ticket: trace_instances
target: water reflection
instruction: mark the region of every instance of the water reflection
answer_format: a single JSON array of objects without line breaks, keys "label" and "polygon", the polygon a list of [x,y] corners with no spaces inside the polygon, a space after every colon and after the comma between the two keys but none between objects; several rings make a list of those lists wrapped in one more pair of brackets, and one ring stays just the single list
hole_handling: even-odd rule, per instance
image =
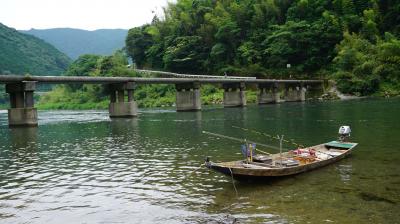
[{"label": "water reflection", "polygon": [[112,134],[116,136],[124,136],[130,133],[131,132],[138,131],[139,126],[138,123],[138,118],[120,118],[118,119],[111,119],[110,122],[110,129]]},{"label": "water reflection", "polygon": [[10,128],[9,130],[11,142],[11,144],[14,150],[26,149],[29,150],[36,150],[37,148],[38,132],[38,128],[36,127],[25,127],[23,128]]},{"label": "water reflection", "polygon": [[233,108],[225,108],[223,111],[225,120],[224,124],[226,128],[231,128],[232,124],[233,124],[240,127],[245,127],[247,126],[248,118],[247,120],[248,116],[247,114],[248,108],[246,107],[237,107]]},{"label": "water reflection", "polygon": [[201,131],[202,129],[202,112],[200,111],[196,111],[194,112],[182,112],[176,113],[176,115],[172,121],[175,122],[176,122],[176,126],[179,127],[185,125],[185,127],[187,123],[190,123],[192,126],[194,131],[195,130]]},{"label": "water reflection", "polygon": [[339,171],[340,178],[343,182],[344,183],[349,183],[351,180],[353,170],[352,169],[352,165],[350,164],[341,164],[337,166],[338,173]]}]

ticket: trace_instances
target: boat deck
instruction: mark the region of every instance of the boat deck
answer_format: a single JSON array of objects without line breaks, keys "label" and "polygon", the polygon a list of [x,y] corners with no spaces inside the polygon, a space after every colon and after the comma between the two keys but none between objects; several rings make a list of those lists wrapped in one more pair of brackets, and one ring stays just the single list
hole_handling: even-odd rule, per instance
[{"label": "boat deck", "polygon": [[[269,169],[279,169],[284,166],[281,161],[290,161],[298,166],[306,165],[312,163],[329,159],[330,158],[338,156],[346,152],[348,149],[332,148],[328,148],[323,144],[317,146],[300,149],[298,154],[294,154],[293,151],[288,152],[266,155],[260,155],[263,156],[267,156],[271,158],[271,163],[255,162],[249,162],[244,160],[225,162],[218,163],[227,167],[234,168],[246,168]],[[310,154],[310,151],[316,154]]]}]

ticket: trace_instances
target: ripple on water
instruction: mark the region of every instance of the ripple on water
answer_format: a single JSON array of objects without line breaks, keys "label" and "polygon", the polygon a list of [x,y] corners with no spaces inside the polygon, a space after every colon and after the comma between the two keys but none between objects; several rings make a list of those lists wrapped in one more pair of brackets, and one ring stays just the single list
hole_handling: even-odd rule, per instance
[{"label": "ripple on water", "polygon": [[109,120],[109,115],[107,111],[99,111],[95,110],[91,111],[92,110],[82,111],[75,111],[60,110],[56,111],[39,111],[39,123],[40,125],[44,124],[48,124],[64,122],[82,123],[93,122],[97,122],[102,121]]},{"label": "ripple on water", "polygon": [[[331,131],[336,133],[337,123],[342,120],[349,121],[353,113],[335,112],[335,108],[314,104],[311,108],[301,104],[285,104],[278,107],[267,107],[225,110],[206,110],[201,113],[180,114],[168,109],[159,111],[143,111],[139,119],[109,120],[107,111],[40,111],[40,127],[29,131],[17,130],[12,132],[6,128],[6,110],[0,112],[0,223],[107,223],[111,222],[132,223],[231,223],[236,220],[241,223],[320,223],[329,220],[338,223],[345,221],[356,223],[369,222],[381,223],[386,220],[398,220],[399,195],[398,154],[389,138],[398,135],[396,117],[385,117],[386,121],[378,125],[391,125],[391,131],[369,143],[376,146],[368,148],[367,141],[372,138],[365,125],[374,126],[373,122],[383,118],[375,115],[372,119],[354,111],[357,135],[364,142],[354,156],[339,163],[314,172],[270,183],[232,183],[230,178],[205,169],[198,169],[205,156],[210,156],[214,160],[227,160],[241,158],[237,144],[201,134],[202,129],[239,137],[263,140],[258,136],[239,133],[231,125],[250,127],[268,133],[281,132],[310,144],[332,138]],[[283,121],[282,116],[303,113],[300,106],[309,111],[300,118],[288,116]],[[393,146],[389,149],[379,141],[385,141]],[[382,151],[391,153],[390,160]],[[353,110],[356,106],[352,105],[345,110]],[[310,214],[314,209],[321,212]],[[379,144],[381,150],[375,150]]]}]

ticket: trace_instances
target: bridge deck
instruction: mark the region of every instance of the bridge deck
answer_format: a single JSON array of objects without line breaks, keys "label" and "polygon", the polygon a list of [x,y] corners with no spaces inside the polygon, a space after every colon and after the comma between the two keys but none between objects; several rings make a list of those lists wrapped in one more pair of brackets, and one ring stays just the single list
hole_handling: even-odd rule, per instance
[{"label": "bridge deck", "polygon": [[26,81],[36,81],[41,83],[58,84],[76,83],[91,84],[109,84],[116,83],[135,82],[141,84],[171,84],[186,83],[195,82],[207,84],[230,83],[236,83],[240,82],[247,83],[311,83],[322,83],[324,80],[289,80],[267,79],[233,79],[221,77],[222,78],[149,78],[127,77],[103,77],[61,76],[29,76],[7,75],[0,75],[0,83],[10,83]]}]

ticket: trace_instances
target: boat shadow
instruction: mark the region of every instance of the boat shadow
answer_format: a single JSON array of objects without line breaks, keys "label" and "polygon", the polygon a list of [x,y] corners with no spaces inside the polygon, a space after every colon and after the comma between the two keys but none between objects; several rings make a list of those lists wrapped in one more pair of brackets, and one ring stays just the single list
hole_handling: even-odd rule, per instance
[{"label": "boat shadow", "polygon": [[265,185],[280,184],[278,183],[290,181],[298,179],[298,176],[300,176],[303,174],[299,174],[297,175],[290,176],[274,177],[267,177],[269,178],[261,177],[250,177],[252,178],[246,177],[237,177],[239,176],[234,177],[235,183],[238,186],[242,186],[250,185],[254,186],[254,184]]}]

